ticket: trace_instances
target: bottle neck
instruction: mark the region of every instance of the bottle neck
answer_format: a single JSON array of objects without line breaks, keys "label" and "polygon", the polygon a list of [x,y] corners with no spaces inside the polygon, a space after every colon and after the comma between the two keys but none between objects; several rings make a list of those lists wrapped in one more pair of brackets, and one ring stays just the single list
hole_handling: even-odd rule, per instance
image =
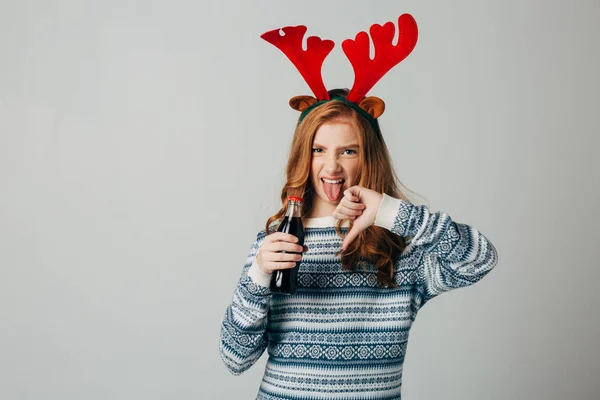
[{"label": "bottle neck", "polygon": [[300,218],[301,216],[302,207],[302,203],[292,200],[288,200],[288,204],[286,213],[285,215],[291,218],[292,217],[296,217]]}]

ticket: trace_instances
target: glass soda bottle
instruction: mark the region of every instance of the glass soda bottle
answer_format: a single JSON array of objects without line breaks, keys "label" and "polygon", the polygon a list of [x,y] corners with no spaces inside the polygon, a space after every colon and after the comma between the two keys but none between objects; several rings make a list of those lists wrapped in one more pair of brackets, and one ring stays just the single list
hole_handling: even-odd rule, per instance
[{"label": "glass soda bottle", "polygon": [[[287,210],[282,222],[277,229],[278,232],[288,233],[297,237],[298,241],[296,244],[303,246],[304,242],[304,231],[301,219],[301,213],[303,201],[302,198],[290,196],[288,199],[288,205]],[[292,295],[297,292],[298,282],[298,272],[300,261],[297,261],[295,266],[291,269],[277,270],[273,272],[270,283],[270,290],[274,293]],[[281,251],[281,253],[285,253],[302,254],[302,252],[295,252]]]}]

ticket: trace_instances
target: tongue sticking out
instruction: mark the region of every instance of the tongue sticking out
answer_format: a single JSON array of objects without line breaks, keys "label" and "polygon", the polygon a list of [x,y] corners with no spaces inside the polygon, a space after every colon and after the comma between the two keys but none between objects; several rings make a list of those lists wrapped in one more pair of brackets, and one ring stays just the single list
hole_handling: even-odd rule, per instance
[{"label": "tongue sticking out", "polygon": [[330,201],[334,202],[338,201],[341,195],[341,191],[343,184],[343,182],[338,184],[334,184],[328,183],[323,181],[324,189]]}]

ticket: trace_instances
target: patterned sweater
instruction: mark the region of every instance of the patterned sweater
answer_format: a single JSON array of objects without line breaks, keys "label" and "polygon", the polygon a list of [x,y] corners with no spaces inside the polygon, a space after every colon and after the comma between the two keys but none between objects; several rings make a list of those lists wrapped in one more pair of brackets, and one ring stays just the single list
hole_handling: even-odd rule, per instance
[{"label": "patterned sweater", "polygon": [[[433,297],[452,289],[468,286],[480,280],[497,264],[498,256],[493,244],[477,230],[465,224],[455,222],[444,212],[430,213],[426,206],[413,204],[384,194],[374,224],[406,238],[407,246],[394,265],[396,288],[382,288],[378,286],[375,266],[368,263],[354,272],[342,271],[340,257],[335,255],[341,248],[342,240],[335,231],[335,219],[330,217],[304,219],[305,244],[308,248],[300,262],[298,292],[292,296],[272,294],[269,289],[270,275],[263,274],[256,262],[256,255],[265,237],[265,229],[259,232],[251,248],[231,303],[226,310],[221,329],[220,355],[230,372],[238,375],[253,365],[266,349],[269,355],[257,399],[323,400],[340,399],[401,399],[402,370],[410,329],[420,308]],[[345,221],[341,232],[347,232],[350,221]]]}]

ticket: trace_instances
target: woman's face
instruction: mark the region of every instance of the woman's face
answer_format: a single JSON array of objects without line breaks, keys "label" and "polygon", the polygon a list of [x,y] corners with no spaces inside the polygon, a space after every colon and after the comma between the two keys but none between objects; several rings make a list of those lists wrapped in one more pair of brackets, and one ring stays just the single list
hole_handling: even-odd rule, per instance
[{"label": "woman's face", "polygon": [[[355,184],[358,174],[361,148],[359,146],[358,135],[349,123],[337,121],[326,123],[320,126],[315,135],[312,146],[311,181],[316,193],[314,200],[312,217],[321,217],[331,215],[343,196],[344,191]],[[326,183],[323,178],[338,181],[342,179],[343,183]]]}]

